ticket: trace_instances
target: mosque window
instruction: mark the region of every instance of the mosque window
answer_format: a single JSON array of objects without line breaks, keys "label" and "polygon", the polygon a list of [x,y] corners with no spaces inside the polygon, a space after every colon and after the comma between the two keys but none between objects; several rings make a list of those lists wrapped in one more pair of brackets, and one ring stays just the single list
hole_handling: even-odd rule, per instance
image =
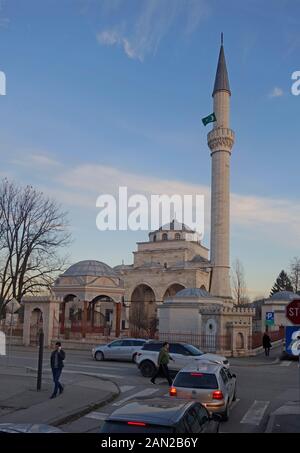
[{"label": "mosque window", "polygon": [[181,238],[180,233],[176,233],[175,236],[175,240],[180,240]]},{"label": "mosque window", "polygon": [[168,236],[167,233],[164,233],[162,236],[162,240],[164,241],[168,240]]}]

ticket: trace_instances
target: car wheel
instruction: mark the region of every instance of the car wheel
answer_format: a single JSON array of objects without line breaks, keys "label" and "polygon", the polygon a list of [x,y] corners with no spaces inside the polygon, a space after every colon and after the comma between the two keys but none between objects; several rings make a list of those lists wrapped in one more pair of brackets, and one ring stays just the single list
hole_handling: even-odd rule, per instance
[{"label": "car wheel", "polygon": [[232,401],[236,401],[237,397],[237,389],[235,385],[234,395]]},{"label": "car wheel", "polygon": [[101,351],[97,351],[95,354],[95,360],[98,361],[103,361],[104,359],[104,355]]},{"label": "car wheel", "polygon": [[229,417],[229,411],[228,404],[226,405],[226,409],[225,411],[222,415],[222,421],[228,421]]},{"label": "car wheel", "polygon": [[156,368],[154,364],[149,360],[145,360],[147,361],[142,362],[140,366],[140,369],[141,373],[144,377],[148,377],[148,378],[153,376],[156,370]]}]

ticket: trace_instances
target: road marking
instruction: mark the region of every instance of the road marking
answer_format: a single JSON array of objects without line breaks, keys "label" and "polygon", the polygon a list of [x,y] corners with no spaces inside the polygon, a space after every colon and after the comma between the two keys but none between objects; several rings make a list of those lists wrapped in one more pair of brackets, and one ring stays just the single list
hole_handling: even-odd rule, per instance
[{"label": "road marking", "polygon": [[136,387],[134,386],[122,385],[124,386],[120,386],[120,389],[122,393],[124,393],[133,389],[134,388]]},{"label": "road marking", "polygon": [[286,361],[282,362],[281,362],[280,366],[286,366],[284,367],[290,366],[292,362]]},{"label": "road marking", "polygon": [[259,425],[263,417],[266,410],[270,403],[269,401],[258,401],[256,399],[250,408],[246,413],[240,423],[244,424]]},{"label": "road marking", "polygon": [[83,417],[87,418],[99,420],[106,420],[106,418],[110,415],[106,413],[96,412],[91,412],[87,414]]},{"label": "road marking", "polygon": [[159,389],[147,388],[137,393],[131,395],[113,404],[113,406],[120,406],[125,402],[133,398],[140,397],[144,397],[149,396],[157,392],[158,392]]}]

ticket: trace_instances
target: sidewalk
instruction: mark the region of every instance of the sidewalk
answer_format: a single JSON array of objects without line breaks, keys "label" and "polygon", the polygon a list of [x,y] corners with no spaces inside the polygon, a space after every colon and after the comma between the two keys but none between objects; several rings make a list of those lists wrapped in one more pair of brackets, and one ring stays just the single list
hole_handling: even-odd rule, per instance
[{"label": "sidewalk", "polygon": [[266,357],[264,352],[261,353],[255,356],[247,357],[231,357],[227,360],[229,360],[231,366],[257,366],[274,365],[280,362],[280,358],[282,351],[282,344],[273,347],[270,351],[270,356]]},{"label": "sidewalk", "polygon": [[0,368],[0,378],[1,382],[0,391],[0,423],[40,423],[58,426],[69,421],[74,420],[93,410],[94,410],[108,403],[114,399],[119,395],[120,391],[117,385],[110,381],[94,376],[79,373],[73,374],[63,373],[61,381],[65,387],[63,394],[52,400],[49,399],[53,389],[53,385],[50,373],[44,373],[43,377],[42,388],[40,392],[36,392],[36,374],[26,374],[24,368],[10,367]]}]

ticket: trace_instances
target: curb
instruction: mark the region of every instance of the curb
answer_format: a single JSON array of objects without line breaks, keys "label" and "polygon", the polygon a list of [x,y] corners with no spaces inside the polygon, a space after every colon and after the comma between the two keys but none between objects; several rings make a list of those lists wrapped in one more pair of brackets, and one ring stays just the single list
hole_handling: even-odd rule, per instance
[{"label": "curb", "polygon": [[272,413],[269,417],[269,418],[265,432],[266,433],[272,433],[273,428],[275,419],[275,415],[273,414]]},{"label": "curb", "polygon": [[[97,402],[80,408],[73,412],[61,417],[61,418],[50,420],[47,424],[57,427],[68,423],[74,421],[95,410],[113,401],[120,395],[121,391],[119,385],[115,382],[107,378],[98,375],[93,373],[81,372],[76,374],[84,376],[88,376],[92,377],[108,382],[112,383],[116,388],[117,392],[110,392],[110,395],[103,400]],[[26,367],[26,373],[32,373],[32,372],[36,373],[38,371],[35,369],[30,367]]]},{"label": "curb", "polygon": [[275,365],[279,363],[280,362],[280,358],[276,358],[274,361],[267,363],[269,362],[262,363],[258,363],[242,364],[238,364],[230,363],[230,366],[233,367],[257,367],[266,366]]}]

